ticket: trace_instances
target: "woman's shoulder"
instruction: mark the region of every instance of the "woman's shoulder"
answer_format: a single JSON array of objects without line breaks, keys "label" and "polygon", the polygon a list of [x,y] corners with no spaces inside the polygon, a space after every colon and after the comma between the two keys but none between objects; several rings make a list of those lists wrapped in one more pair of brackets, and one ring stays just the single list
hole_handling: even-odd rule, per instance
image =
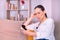
[{"label": "woman's shoulder", "polygon": [[54,22],[53,18],[48,18],[47,20],[50,22]]}]

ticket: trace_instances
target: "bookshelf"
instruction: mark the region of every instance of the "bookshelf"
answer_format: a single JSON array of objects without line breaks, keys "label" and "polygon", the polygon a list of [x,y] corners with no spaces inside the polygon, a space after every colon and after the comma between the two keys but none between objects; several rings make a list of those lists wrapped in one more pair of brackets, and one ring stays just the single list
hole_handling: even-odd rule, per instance
[{"label": "bookshelf", "polygon": [[[9,20],[26,21],[30,17],[30,14],[31,14],[31,0],[6,0],[6,14],[7,16],[6,16],[6,19],[9,19]],[[15,16],[11,16],[11,14],[14,14],[12,12],[15,12]],[[13,11],[11,12],[11,11]]]}]

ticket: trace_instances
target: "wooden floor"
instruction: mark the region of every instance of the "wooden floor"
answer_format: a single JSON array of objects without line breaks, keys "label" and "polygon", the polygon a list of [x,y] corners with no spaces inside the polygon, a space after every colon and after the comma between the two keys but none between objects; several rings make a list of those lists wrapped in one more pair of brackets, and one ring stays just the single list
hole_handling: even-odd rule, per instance
[{"label": "wooden floor", "polygon": [[27,40],[26,36],[22,33],[21,33],[20,29],[21,25],[21,22],[17,21],[9,20],[0,20],[0,40]]}]

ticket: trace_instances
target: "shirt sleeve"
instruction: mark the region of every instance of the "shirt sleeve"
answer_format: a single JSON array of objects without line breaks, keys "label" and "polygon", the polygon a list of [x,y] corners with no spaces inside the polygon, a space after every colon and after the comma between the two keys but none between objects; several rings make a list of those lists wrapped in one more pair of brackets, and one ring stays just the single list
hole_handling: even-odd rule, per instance
[{"label": "shirt sleeve", "polygon": [[44,25],[42,25],[42,27],[38,29],[37,33],[36,31],[37,37],[44,38],[45,38],[51,35],[54,31],[54,22],[55,21],[51,20],[49,21]]},{"label": "shirt sleeve", "polygon": [[27,30],[34,30],[34,28],[35,24],[31,24],[31,25],[26,26]]}]

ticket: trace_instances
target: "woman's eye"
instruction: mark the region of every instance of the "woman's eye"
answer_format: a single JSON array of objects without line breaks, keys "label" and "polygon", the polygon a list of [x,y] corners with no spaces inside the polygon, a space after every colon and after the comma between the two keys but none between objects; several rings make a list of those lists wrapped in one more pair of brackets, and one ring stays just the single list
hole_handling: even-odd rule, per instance
[{"label": "woman's eye", "polygon": [[40,14],[39,11],[38,14]]},{"label": "woman's eye", "polygon": [[38,15],[36,13],[33,15]]}]

